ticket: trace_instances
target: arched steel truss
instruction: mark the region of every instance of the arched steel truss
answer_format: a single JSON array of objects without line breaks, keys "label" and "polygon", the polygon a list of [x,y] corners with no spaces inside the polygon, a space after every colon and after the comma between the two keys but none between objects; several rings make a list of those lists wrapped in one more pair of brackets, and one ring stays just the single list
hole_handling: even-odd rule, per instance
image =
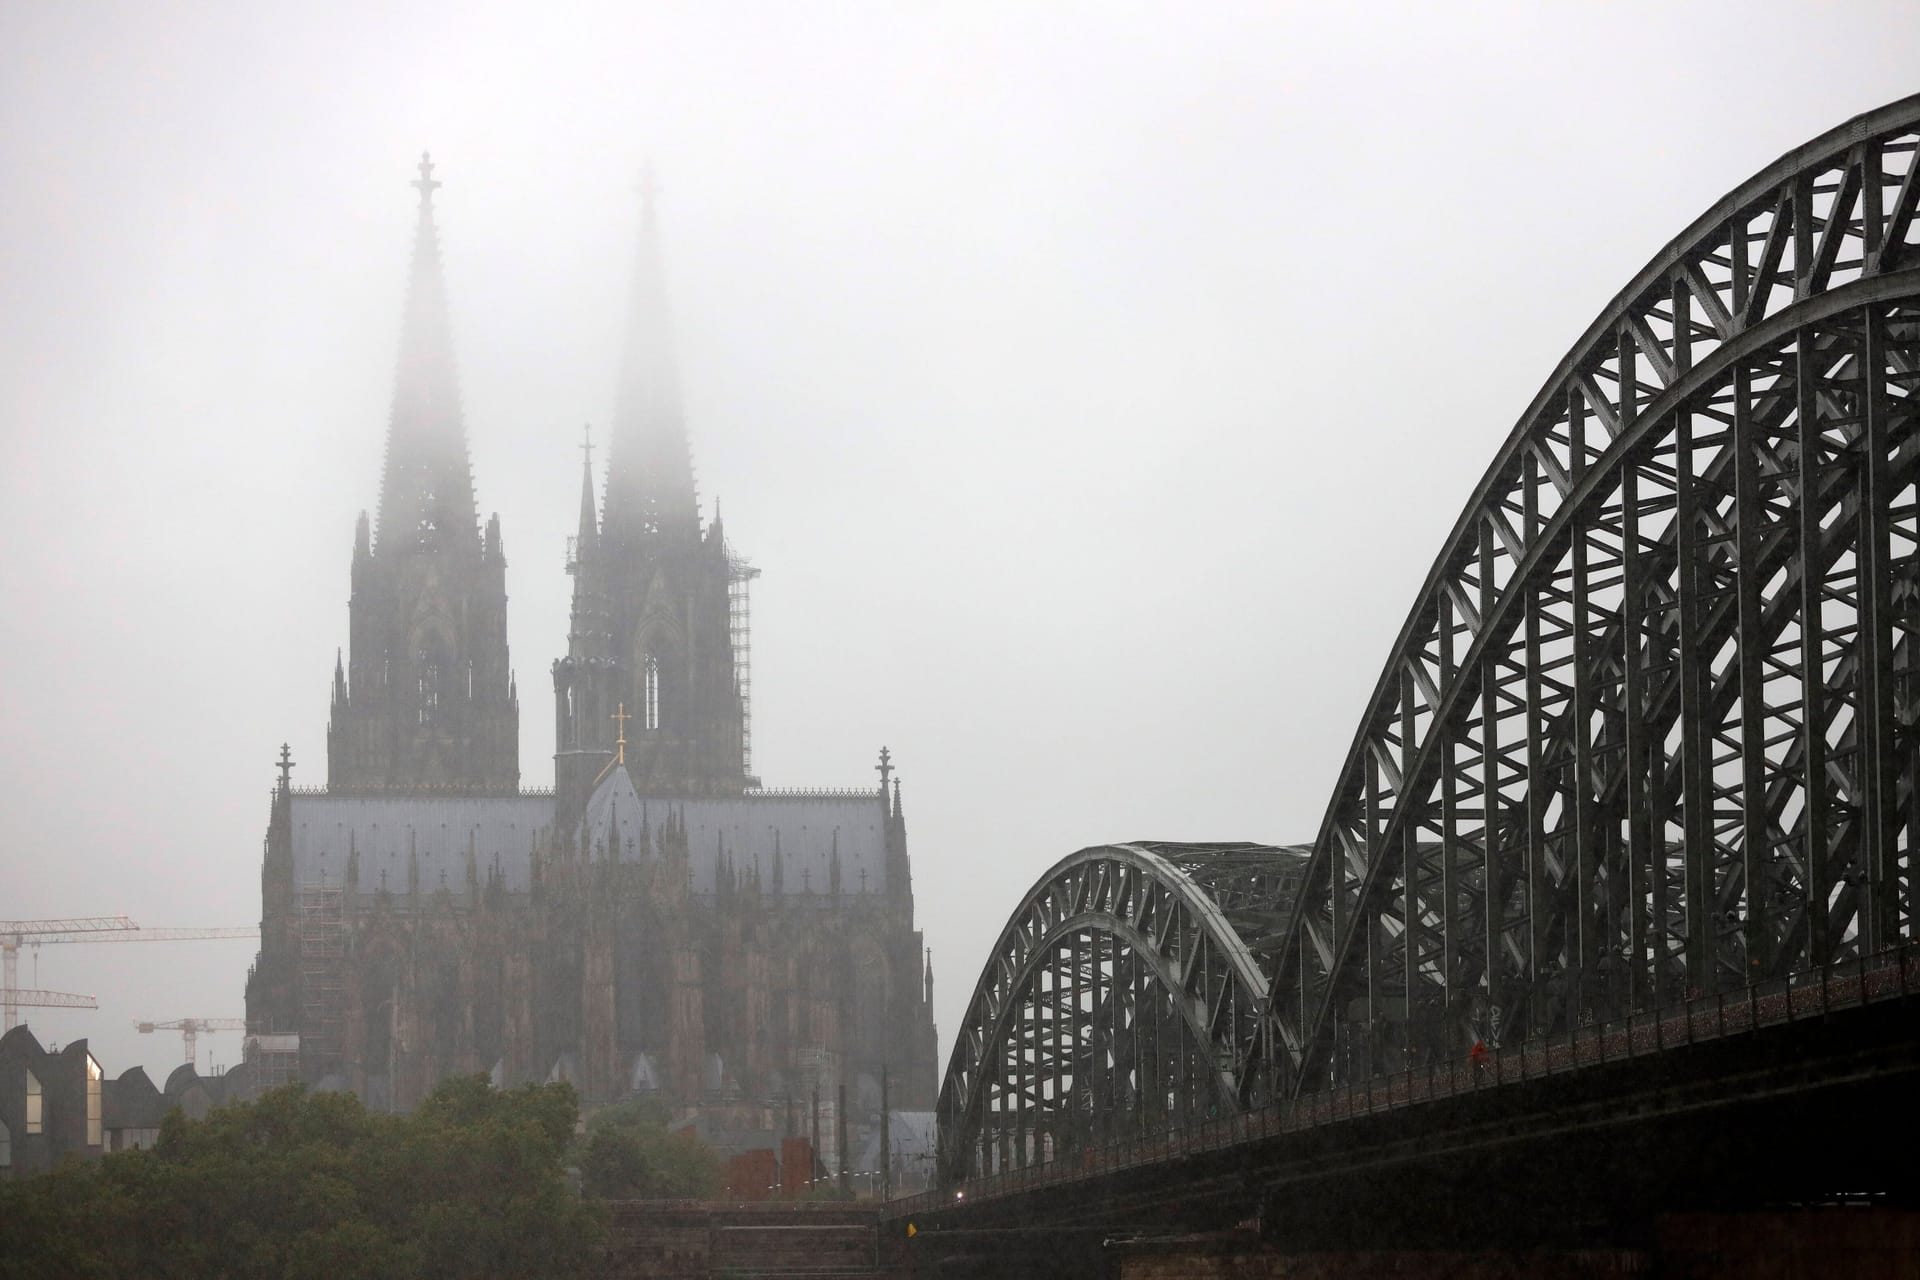
[{"label": "arched steel truss", "polygon": [[1042,877],[1013,913],[977,986],[956,1043],[939,1104],[941,1174],[949,1180],[1056,1159],[1073,1150],[1180,1127],[1190,1119],[1240,1110],[1239,1085],[1248,1063],[1266,1055],[1267,983],[1260,964],[1242,937],[1276,936],[1307,856],[1304,850],[1241,844],[1138,843],[1085,849],[1061,861]]},{"label": "arched steel truss", "polygon": [[1286,933],[1270,967],[1277,1054],[1241,1083],[1296,1093],[1505,1038],[1525,1038],[1694,993],[1764,982],[1913,933],[1919,531],[1915,502],[1920,390],[1920,96],[1864,116],[1790,154],[1719,203],[1645,268],[1583,336],[1506,441],[1443,549],[1400,636],[1345,763]]},{"label": "arched steel truss", "polygon": [[1016,911],[974,995],[940,1102],[945,1177],[1015,1167],[1116,1126],[1177,1126],[1198,1107],[1238,1109],[1501,1045],[1735,986],[1788,986],[1795,974],[1920,935],[1920,224],[1920,95],[1862,116],[1790,153],[1716,204],[1634,278],[1561,362],[1499,451],[1435,562],[1373,694],[1308,857],[1261,849],[1264,872],[1224,876],[1206,859],[1184,866],[1162,845],[1088,849],[1053,868]]}]

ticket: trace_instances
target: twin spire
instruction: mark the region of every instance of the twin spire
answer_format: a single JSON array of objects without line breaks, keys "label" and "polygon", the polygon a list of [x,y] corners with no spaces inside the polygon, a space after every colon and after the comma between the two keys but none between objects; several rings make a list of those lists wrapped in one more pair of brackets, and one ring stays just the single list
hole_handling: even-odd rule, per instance
[{"label": "twin spire", "polygon": [[[383,551],[403,548],[479,550],[477,512],[449,324],[433,198],[440,185],[429,154],[423,152],[413,186],[420,195],[375,540]],[[659,532],[698,531],[698,506],[672,342],[656,216],[657,187],[648,169],[640,180],[641,220],[628,301],[627,336],[621,360],[603,514],[596,520],[593,496],[591,441],[584,443],[583,486],[578,545],[582,552],[603,538],[628,544]]]},{"label": "twin spire", "polygon": [[441,184],[433,178],[431,157],[423,152],[413,186],[419,191],[419,208],[401,336],[375,541],[383,552],[410,548],[478,552],[478,520],[452,346],[437,230],[433,217],[433,193]]},{"label": "twin spire", "polygon": [[640,180],[641,217],[628,303],[627,336],[620,367],[602,525],[603,537],[629,544],[654,533],[698,531],[698,512],[690,452],[673,349],[656,214],[657,187],[649,167]]}]

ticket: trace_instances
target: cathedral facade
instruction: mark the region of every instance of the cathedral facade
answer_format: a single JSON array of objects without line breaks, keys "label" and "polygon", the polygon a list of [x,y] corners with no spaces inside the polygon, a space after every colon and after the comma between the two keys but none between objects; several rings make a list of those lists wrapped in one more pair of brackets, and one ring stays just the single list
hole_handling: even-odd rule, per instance
[{"label": "cathedral facade", "polygon": [[604,493],[597,501],[590,452],[583,467],[578,531],[566,560],[574,591],[564,654],[552,664],[556,735],[554,789],[522,789],[518,761],[519,698],[506,643],[506,559],[498,515],[479,523],[449,331],[430,164],[422,158],[419,211],[377,519],[360,514],[352,550],[349,643],[334,672],[325,788],[293,787],[286,752],[270,813],[262,871],[262,949],[246,986],[249,1032],[279,1052],[279,1075],[356,1092],[373,1107],[407,1109],[447,1074],[485,1072],[502,1085],[567,1078],[591,1105],[646,1091],[743,1125],[847,1092],[850,1114],[877,1110],[884,1078],[896,1109],[931,1109],[938,1085],[930,967],[917,929],[900,789],[883,750],[879,785],[838,791],[767,791],[749,772],[742,606],[752,569],[730,551],[719,517],[702,521],[673,363],[653,199],[644,202]]}]

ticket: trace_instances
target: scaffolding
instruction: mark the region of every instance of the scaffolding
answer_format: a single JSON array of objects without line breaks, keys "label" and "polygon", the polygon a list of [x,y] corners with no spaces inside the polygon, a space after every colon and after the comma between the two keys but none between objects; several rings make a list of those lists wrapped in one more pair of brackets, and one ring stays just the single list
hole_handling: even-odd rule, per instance
[{"label": "scaffolding", "polygon": [[740,700],[742,720],[742,768],[750,786],[756,786],[758,781],[753,772],[751,722],[751,639],[750,584],[762,572],[729,546],[727,552],[729,595],[729,631],[736,691]]},{"label": "scaffolding", "polygon": [[298,1069],[301,1036],[294,1034],[247,1034],[243,1041],[242,1060],[253,1065],[261,1089],[272,1089],[294,1082],[299,1078]]},{"label": "scaffolding", "polygon": [[345,996],[344,978],[345,944],[341,887],[309,886],[300,893],[300,988],[301,1020],[298,1046],[304,1077],[313,1082],[338,1069],[343,1055]]}]

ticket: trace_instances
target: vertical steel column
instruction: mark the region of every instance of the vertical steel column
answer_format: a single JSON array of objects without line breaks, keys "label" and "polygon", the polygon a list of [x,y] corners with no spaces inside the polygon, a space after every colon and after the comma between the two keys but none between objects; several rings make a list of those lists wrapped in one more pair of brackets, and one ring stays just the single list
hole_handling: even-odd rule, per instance
[{"label": "vertical steel column", "polygon": [[[1651,818],[1658,804],[1651,793],[1657,784],[1650,750],[1646,674],[1650,613],[1648,608],[1645,561],[1640,548],[1639,464],[1629,464],[1623,471],[1621,490],[1622,526],[1622,598],[1624,733],[1623,783],[1627,833],[1625,903],[1627,914],[1625,933],[1626,1008],[1631,1010],[1657,1003],[1657,967],[1649,971],[1648,940],[1652,880],[1655,874]],[[1659,917],[1652,916],[1657,935]]]},{"label": "vertical steel column", "polygon": [[[1456,959],[1463,941],[1460,918],[1466,905],[1458,897],[1457,861],[1459,856],[1459,765],[1450,742],[1442,746],[1445,754],[1440,764],[1441,850],[1440,919],[1441,931],[1438,970],[1443,1028],[1451,1025],[1456,997]],[[1456,625],[1454,604],[1450,596],[1440,595],[1437,628],[1441,689],[1453,688],[1455,678],[1454,634]],[[1444,741],[1440,725],[1433,728],[1435,741]],[[1427,1045],[1427,1052],[1434,1052],[1437,1046]]]},{"label": "vertical steel column", "polygon": [[1011,1143],[1011,1168],[1020,1169],[1026,1166],[1027,1137],[1031,1105],[1028,1091],[1034,1087],[1033,1070],[1029,1060],[1038,1046],[1045,995],[1045,967],[1036,967],[1030,982],[1029,993],[1015,994],[1017,1014],[1009,1039],[1011,1084],[1005,1095],[1011,1101],[1012,1113],[1007,1119]]},{"label": "vertical steel column", "polygon": [[[1630,460],[1620,467],[1620,558],[1619,655],[1621,671],[1618,693],[1620,740],[1617,745],[1626,825],[1624,850],[1619,847],[1622,835],[1598,802],[1606,784],[1596,779],[1596,817],[1609,824],[1609,882],[1602,906],[1625,912],[1624,923],[1616,916],[1609,919],[1606,946],[1624,962],[1614,969],[1607,996],[1607,1016],[1635,1008],[1640,996],[1641,920],[1644,873],[1637,859],[1644,847],[1633,838],[1635,813],[1644,814],[1643,775],[1635,772],[1635,748],[1642,735],[1632,725],[1641,713],[1634,696],[1644,613],[1636,575],[1637,512],[1635,507],[1638,460]],[[1617,413],[1620,434],[1628,433],[1637,417],[1639,404],[1639,340],[1630,325],[1622,325],[1616,338],[1620,390]]]},{"label": "vertical steel column", "polygon": [[[1484,1030],[1491,1037],[1505,1030],[1490,1023],[1501,1016],[1502,1002],[1507,996],[1503,979],[1508,851],[1500,834],[1502,798],[1499,788],[1499,706],[1500,655],[1485,655],[1480,673],[1483,870],[1482,897],[1486,995],[1489,1024]],[[1497,599],[1494,583],[1494,535],[1489,522],[1480,521],[1478,554],[1479,598],[1477,608],[1483,627]]]},{"label": "vertical steel column", "polygon": [[1861,860],[1865,874],[1865,899],[1860,910],[1860,950],[1870,953],[1890,945],[1898,936],[1896,837],[1899,827],[1893,634],[1896,618],[1892,597],[1891,530],[1892,460],[1886,381],[1891,371],[1886,348],[1886,318],[1880,307],[1870,305],[1863,309],[1862,394],[1864,423],[1863,466],[1859,478],[1860,527],[1858,541],[1860,613],[1856,640],[1861,683],[1858,734],[1863,758],[1860,767],[1864,790]]},{"label": "vertical steel column", "polygon": [[[1671,900],[1672,878],[1668,831],[1673,825],[1682,829],[1681,855],[1685,866],[1687,816],[1685,773],[1678,797],[1670,793],[1670,762],[1665,733],[1648,734],[1648,808],[1650,820],[1650,930],[1653,940],[1651,996],[1655,1007],[1666,1005],[1685,992],[1672,987],[1674,905]],[[1667,641],[1657,617],[1651,614],[1647,635],[1648,645],[1659,644],[1669,670],[1668,681],[1679,687],[1684,704],[1686,667],[1682,658],[1687,638],[1681,596],[1690,561],[1682,541],[1686,515],[1688,414],[1684,410],[1677,414],[1673,442],[1675,604],[1672,609],[1675,618],[1674,641]],[[1694,295],[1683,271],[1676,271],[1671,289],[1674,379],[1679,380],[1692,369],[1695,326],[1693,315]],[[1683,771],[1688,760],[1683,729],[1681,741]],[[1676,802],[1681,806],[1679,823],[1670,819]],[[1682,879],[1683,900],[1690,882]]]},{"label": "vertical steel column", "polygon": [[[1599,913],[1602,904],[1596,901],[1599,835],[1592,799],[1592,725],[1596,709],[1593,683],[1589,609],[1589,535],[1585,529],[1575,529],[1569,549],[1571,658],[1571,758],[1562,820],[1572,825],[1573,846],[1568,873],[1573,880],[1572,911],[1574,918],[1566,940],[1568,977],[1566,1014],[1569,1026],[1578,1025],[1592,1011],[1599,949]],[[1571,480],[1576,487],[1584,476],[1586,409],[1584,394],[1570,387],[1567,402]],[[1623,385],[1622,400],[1629,398]]]},{"label": "vertical steel column", "polygon": [[1732,438],[1735,472],[1737,647],[1740,707],[1742,850],[1745,909],[1742,936],[1743,982],[1750,986],[1766,973],[1771,961],[1770,889],[1772,884],[1771,847],[1766,799],[1765,631],[1761,598],[1764,507],[1759,490],[1760,425],[1754,418],[1751,365],[1744,360],[1733,367],[1734,395]]},{"label": "vertical steel column", "polygon": [[[1382,961],[1377,911],[1362,898],[1352,904],[1354,915],[1349,927],[1364,930],[1365,952],[1365,1024],[1362,1030],[1362,1062],[1359,1069],[1369,1077],[1373,1069],[1373,1047],[1380,1018],[1379,996]],[[1381,855],[1379,833],[1381,826],[1381,762],[1370,756],[1365,762],[1366,780],[1364,843],[1369,868]],[[1340,974],[1335,971],[1328,974],[1328,998],[1336,1022],[1348,1013],[1341,1007]],[[1337,936],[1331,940],[1337,951],[1341,941]],[[1340,897],[1345,897],[1344,885],[1340,886]],[[1351,1073],[1354,1064],[1348,1063],[1345,1068]]]},{"label": "vertical steel column", "polygon": [[1549,962],[1546,926],[1549,888],[1545,860],[1545,799],[1537,781],[1544,776],[1540,601],[1537,588],[1530,584],[1519,589],[1525,590],[1526,748],[1527,845],[1526,888],[1528,921],[1527,974],[1528,1008],[1528,1034],[1539,1038],[1551,1030],[1551,1015],[1545,993],[1545,977]]},{"label": "vertical steel column", "polygon": [[[1800,565],[1802,769],[1804,779],[1803,810],[1807,959],[1811,965],[1824,966],[1832,960],[1828,924],[1832,883],[1829,865],[1829,786],[1827,776],[1824,575],[1820,569],[1824,502],[1820,499],[1823,445],[1817,390],[1818,373],[1811,329],[1802,329],[1795,344],[1796,408],[1799,436],[1798,482],[1800,491],[1797,557]],[[1866,519],[1864,511],[1855,517],[1857,533]]]},{"label": "vertical steel column", "polygon": [[[1419,974],[1424,890],[1416,824],[1410,820],[1402,822],[1397,842],[1402,876],[1402,1013],[1400,1062],[1389,1064],[1389,1068],[1407,1066],[1415,1003],[1421,984]],[[1418,692],[1409,663],[1402,663],[1399,679],[1401,777],[1395,789],[1394,808],[1396,813],[1406,812],[1411,806],[1411,791],[1416,781],[1411,771],[1414,764],[1412,746],[1417,734],[1415,708]]]},{"label": "vertical steel column", "polygon": [[1688,406],[1678,413],[1675,427],[1676,543],[1680,633],[1678,652],[1682,764],[1684,908],[1686,921],[1686,971],[1691,994],[1710,994],[1720,986],[1715,963],[1711,765],[1708,755],[1709,734],[1705,722],[1709,654],[1705,650],[1700,594],[1701,579],[1706,573],[1693,442],[1695,410]]}]

